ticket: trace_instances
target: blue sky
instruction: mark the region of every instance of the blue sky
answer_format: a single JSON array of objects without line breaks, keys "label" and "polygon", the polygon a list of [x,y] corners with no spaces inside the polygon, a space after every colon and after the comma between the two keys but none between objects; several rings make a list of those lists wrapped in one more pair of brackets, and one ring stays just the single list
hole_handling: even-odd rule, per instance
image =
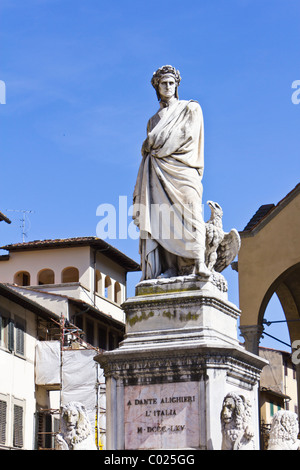
[{"label": "blue sky", "polygon": [[[31,210],[26,240],[83,236],[95,236],[97,223],[96,208],[103,203],[118,205],[119,196],[127,196],[130,205],[140,159],[140,148],[145,136],[147,119],[157,111],[158,103],[150,81],[153,71],[165,64],[172,64],[181,71],[182,81],[179,90],[180,99],[197,99],[203,108],[205,124],[205,143],[204,202],[211,198],[223,206],[225,231],[233,227],[242,230],[261,204],[276,203],[300,182],[299,136],[300,106],[292,103],[292,82],[300,79],[299,61],[300,45],[300,0],[171,0],[146,2],[139,0],[0,0],[0,79],[6,83],[6,105],[0,105],[0,159],[1,165],[0,208],[12,221],[12,225],[0,224],[1,245],[22,241],[20,214],[7,209]],[[138,241],[114,239],[107,241],[138,261]],[[230,285],[229,299],[238,305],[237,273],[227,269],[224,273]],[[129,294],[139,277],[129,275]],[[280,339],[286,340],[281,325]],[[278,315],[276,301],[273,315]]]}]

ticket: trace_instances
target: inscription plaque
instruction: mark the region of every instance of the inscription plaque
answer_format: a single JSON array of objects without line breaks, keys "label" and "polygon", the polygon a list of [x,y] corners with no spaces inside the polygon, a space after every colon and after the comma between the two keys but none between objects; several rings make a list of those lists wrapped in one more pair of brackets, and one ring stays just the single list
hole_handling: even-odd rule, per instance
[{"label": "inscription plaque", "polygon": [[140,386],[126,386],[124,391],[125,407],[124,419],[125,423],[125,449],[152,449],[199,448],[200,429],[199,406],[199,385],[196,381],[187,383],[181,383],[159,384]]}]

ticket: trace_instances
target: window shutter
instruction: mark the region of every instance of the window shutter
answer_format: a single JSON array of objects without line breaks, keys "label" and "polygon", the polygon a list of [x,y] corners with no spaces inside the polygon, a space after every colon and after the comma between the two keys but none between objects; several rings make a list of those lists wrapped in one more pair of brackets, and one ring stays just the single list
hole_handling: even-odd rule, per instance
[{"label": "window shutter", "polygon": [[9,319],[8,326],[8,349],[11,351],[15,350],[14,349],[14,324],[13,320]]},{"label": "window shutter", "polygon": [[23,410],[22,406],[14,405],[14,413],[13,434],[13,445],[20,448],[23,447]]},{"label": "window shutter", "polygon": [[15,352],[19,354],[24,355],[24,337],[25,327],[23,322],[17,321],[15,326],[16,332],[16,345]]},{"label": "window shutter", "polygon": [[2,400],[0,400],[0,444],[5,445],[6,441],[6,419],[7,415],[6,411],[7,409],[7,405],[6,401]]}]

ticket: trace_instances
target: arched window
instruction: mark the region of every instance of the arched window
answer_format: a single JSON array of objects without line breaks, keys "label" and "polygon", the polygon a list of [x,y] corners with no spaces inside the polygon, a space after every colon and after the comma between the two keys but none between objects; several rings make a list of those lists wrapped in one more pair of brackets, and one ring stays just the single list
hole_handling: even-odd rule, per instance
[{"label": "arched window", "polygon": [[122,298],[121,287],[119,283],[120,282],[116,282],[115,284],[114,295],[114,301],[119,304],[123,303],[122,302]]},{"label": "arched window", "polygon": [[105,297],[111,300],[112,300],[112,284],[111,280],[109,276],[106,276],[105,279],[105,294],[104,292]]},{"label": "arched window", "polygon": [[30,284],[30,276],[29,272],[25,271],[19,271],[21,272],[17,272],[14,276],[14,283],[20,286],[29,286]]},{"label": "arched window", "polygon": [[95,290],[99,295],[103,295],[102,280],[102,276],[99,270],[96,270],[95,281]]},{"label": "arched window", "polygon": [[79,270],[75,267],[67,267],[62,271],[61,278],[62,283],[68,283],[75,282],[79,282]]},{"label": "arched window", "polygon": [[54,271],[50,269],[42,269],[38,274],[38,285],[50,284],[54,284]]}]

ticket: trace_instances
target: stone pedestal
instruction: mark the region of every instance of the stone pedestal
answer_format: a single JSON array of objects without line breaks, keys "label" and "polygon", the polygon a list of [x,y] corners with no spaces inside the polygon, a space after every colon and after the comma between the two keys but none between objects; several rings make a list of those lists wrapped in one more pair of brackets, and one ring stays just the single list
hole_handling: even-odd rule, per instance
[{"label": "stone pedestal", "polygon": [[135,297],[128,299],[122,306],[126,314],[127,321],[125,338],[118,349],[99,355],[96,359],[104,370],[107,386],[107,449],[221,449],[222,437],[220,416],[224,398],[229,391],[241,394],[251,402],[253,413],[253,427],[255,431],[255,446],[259,449],[258,396],[258,385],[261,369],[267,363],[257,356],[245,350],[239,343],[237,336],[237,323],[240,313],[237,307],[227,300],[226,284],[214,279],[208,280],[189,277],[182,277],[165,280],[145,281],[137,285]]}]

